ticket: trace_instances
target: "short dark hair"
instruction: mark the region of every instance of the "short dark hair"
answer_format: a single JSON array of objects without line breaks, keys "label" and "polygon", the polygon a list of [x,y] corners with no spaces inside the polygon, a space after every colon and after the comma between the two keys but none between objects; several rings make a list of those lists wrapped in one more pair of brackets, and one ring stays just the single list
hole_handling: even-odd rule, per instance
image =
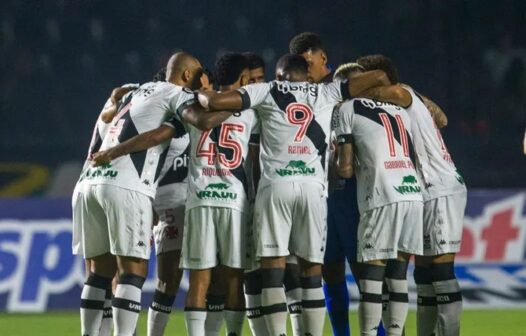
[{"label": "short dark hair", "polygon": [[322,42],[321,38],[318,34],[310,32],[302,32],[292,38],[289,44],[289,52],[293,54],[302,54],[309,50],[317,51],[315,50],[321,50],[325,51]]},{"label": "short dark hair", "polygon": [[212,72],[208,68],[204,67],[203,70],[203,74],[206,74],[208,77],[210,85],[211,84],[215,83],[215,78]]},{"label": "short dark hair", "polygon": [[371,55],[360,57],[356,62],[362,66],[368,71],[373,70],[380,70],[384,71],[392,84],[396,84],[399,83],[398,71],[393,61],[387,57],[380,54]]},{"label": "short dark hair", "polygon": [[306,60],[302,56],[288,53],[280,57],[276,64],[276,70],[281,69],[285,73],[292,74],[290,73],[304,74],[308,74],[308,64]]},{"label": "short dark hair", "polygon": [[253,69],[261,68],[265,69],[265,63],[263,59],[258,55],[256,53],[250,52],[244,52],[242,55],[246,57],[248,61],[250,71],[251,70],[255,70]]},{"label": "short dark hair", "polygon": [[152,80],[153,82],[166,81],[166,73],[167,69],[168,68],[164,67],[160,69],[159,69],[157,73],[154,76]]},{"label": "short dark hair", "polygon": [[215,79],[219,85],[231,85],[236,82],[239,78],[243,70],[249,68],[248,60],[240,53],[226,53],[217,59],[215,66]]}]

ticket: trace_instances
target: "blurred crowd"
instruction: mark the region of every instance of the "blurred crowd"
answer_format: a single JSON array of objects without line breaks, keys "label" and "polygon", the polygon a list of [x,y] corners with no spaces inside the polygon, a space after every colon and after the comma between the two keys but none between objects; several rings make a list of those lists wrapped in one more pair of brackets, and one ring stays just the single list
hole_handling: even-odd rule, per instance
[{"label": "blurred crowd", "polygon": [[525,164],[521,146],[526,123],[526,38],[524,21],[526,6],[525,1],[451,1],[427,0],[391,1],[283,1],[277,2],[245,1],[150,1],[130,0],[125,2],[52,0],[46,1],[3,0],[0,6],[0,64],[1,69],[0,94],[0,142],[1,162],[31,162],[44,164],[53,169],[65,161],[83,161],[95,118],[112,87],[129,82],[148,81],[173,51],[183,49],[191,52],[211,68],[217,55],[227,50],[257,52],[267,63],[267,78],[272,79],[274,63],[279,56],[287,51],[287,41],[298,31],[315,31],[321,35],[329,53],[329,61],[333,67],[365,54],[382,53],[392,58],[398,65],[401,79],[437,102],[449,116],[449,124],[444,133],[455,161],[471,187],[525,187],[526,181],[522,176]]}]

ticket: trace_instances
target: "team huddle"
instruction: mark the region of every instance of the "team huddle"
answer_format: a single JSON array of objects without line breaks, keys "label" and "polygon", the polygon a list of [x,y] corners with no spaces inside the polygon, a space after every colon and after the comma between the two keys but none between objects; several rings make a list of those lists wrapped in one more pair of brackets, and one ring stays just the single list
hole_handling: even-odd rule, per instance
[{"label": "team huddle", "polygon": [[217,59],[213,73],[204,69],[198,59],[186,52],[174,53],[150,83],[128,84],[114,89],[97,120],[85,165],[73,194],[73,253],[84,255],[88,275],[80,299],[81,335],[134,335],[141,306],[141,291],[146,277],[152,243],[157,257],[157,286],[148,311],[148,336],[163,335],[184,270],[189,270],[189,287],[185,303],[185,321],[188,335],[218,335],[224,320],[228,336],[241,335],[246,315],[253,336],[286,336],[289,317],[294,336],[322,336],[326,310],[335,336],[349,336],[349,297],[345,275],[345,260],[349,263],[360,292],[358,315],[360,335],[403,335],[408,309],[407,265],[413,255],[415,263],[414,277],[417,287],[417,335],[459,335],[462,298],[454,270],[454,258],[460,246],[467,191],[439,131],[448,121],[441,108],[408,85],[399,83],[397,69],[391,60],[381,55],[365,56],[330,71],[321,38],[313,33],[301,33],[290,40],[289,51],[275,65],[275,80],[265,83],[263,59],[252,53],[227,53]]}]

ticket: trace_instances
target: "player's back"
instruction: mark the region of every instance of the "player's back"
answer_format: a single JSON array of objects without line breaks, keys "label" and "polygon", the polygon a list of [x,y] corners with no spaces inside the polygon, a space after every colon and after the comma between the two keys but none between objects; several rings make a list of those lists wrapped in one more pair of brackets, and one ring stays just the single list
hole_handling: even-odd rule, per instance
[{"label": "player's back", "polygon": [[[117,114],[114,118],[108,131],[104,138],[100,149],[104,150],[115,146],[137,135],[157,128],[185,102],[193,98],[193,94],[183,88],[167,82],[144,83],[137,89],[124,96]],[[122,156],[101,167],[88,169],[84,177],[91,184],[109,184],[141,192],[154,198],[158,180],[166,155],[167,142],[143,151]]]},{"label": "player's back", "polygon": [[414,156],[410,135],[411,123],[405,109],[395,105],[367,99],[354,99],[340,106],[340,124],[337,131],[339,141],[342,142],[351,136],[354,147],[354,164],[358,187],[358,203],[361,212],[395,202],[406,201],[422,201],[421,188],[414,165]]},{"label": "player's back", "polygon": [[424,189],[423,194],[425,200],[467,191],[463,179],[459,174],[445,144],[440,131],[437,127],[432,117],[430,112],[425,105],[421,97],[411,88],[405,87],[410,93],[412,97],[412,105],[406,109],[412,123],[412,127],[411,132],[415,149],[418,159],[418,167],[422,173]]},{"label": "player's back", "polygon": [[248,211],[248,184],[245,166],[251,134],[259,133],[259,123],[254,110],[246,110],[241,112],[235,113],[213,129],[202,131],[191,125],[185,124],[190,140],[190,159],[188,179],[188,197],[186,205],[187,210],[199,206],[228,207],[244,212]]},{"label": "player's back", "polygon": [[[332,111],[335,105],[342,100],[341,87],[341,82],[325,84],[313,84],[306,82],[288,82],[274,81],[269,83],[252,85],[245,87],[247,95],[258,102],[255,108],[261,120],[262,125],[261,146],[261,154],[262,173],[260,185],[262,187],[271,183],[287,180],[298,181],[313,181],[326,185],[327,156]],[[257,89],[258,85],[262,90]]]}]

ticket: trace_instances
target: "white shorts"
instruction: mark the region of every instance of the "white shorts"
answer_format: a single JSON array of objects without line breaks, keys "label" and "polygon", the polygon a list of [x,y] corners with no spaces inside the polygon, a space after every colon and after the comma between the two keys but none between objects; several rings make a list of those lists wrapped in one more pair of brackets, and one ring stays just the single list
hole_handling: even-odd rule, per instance
[{"label": "white shorts", "polygon": [[74,231],[78,237],[78,242],[74,240],[73,253],[78,254],[82,253],[85,258],[92,258],[109,252],[113,255],[149,259],[151,246],[150,248],[151,227],[153,219],[153,213],[151,199],[142,193],[110,185],[91,185],[87,184],[75,190],[73,209],[73,221]]},{"label": "white shorts", "polygon": [[323,186],[317,183],[284,182],[269,185],[260,189],[256,197],[255,214],[254,218],[256,227],[257,247],[257,257],[269,257],[286,256],[292,254],[314,263],[322,263],[325,251],[327,224],[326,220],[327,216],[326,199]]},{"label": "white shorts", "polygon": [[159,217],[159,223],[153,227],[153,235],[155,246],[156,255],[167,252],[181,250],[182,245],[185,210],[184,205],[173,208],[163,209],[155,209],[155,210]]},{"label": "white shorts", "polygon": [[357,261],[362,262],[377,260],[396,259],[399,251],[415,255],[423,255],[423,242],[422,238],[423,226],[423,203],[416,201],[404,201],[390,204],[364,212],[360,217],[358,229],[358,238]]},{"label": "white shorts", "polygon": [[234,209],[222,207],[217,207],[199,206],[186,211],[182,247],[180,267],[186,269],[205,269],[214,267],[219,264],[234,268],[245,268],[247,256],[247,237],[248,215],[240,211]]},{"label": "white shorts", "polygon": [[460,193],[429,200],[424,203],[424,230],[423,234],[424,246],[424,255],[429,256],[434,256],[449,253],[458,253],[460,249],[462,235],[464,215],[467,199],[467,193]]}]

